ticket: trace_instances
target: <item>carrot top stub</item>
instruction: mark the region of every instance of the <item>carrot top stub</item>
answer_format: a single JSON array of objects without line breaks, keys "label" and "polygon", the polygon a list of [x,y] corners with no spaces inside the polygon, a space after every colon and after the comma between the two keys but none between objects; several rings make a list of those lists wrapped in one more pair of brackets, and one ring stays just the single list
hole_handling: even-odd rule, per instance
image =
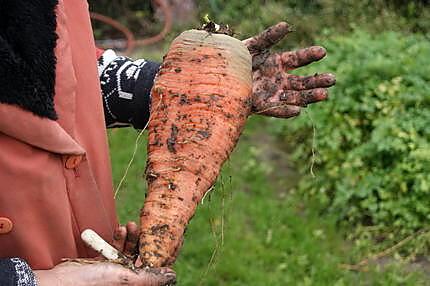
[{"label": "carrot top stub", "polygon": [[216,181],[222,165],[228,158],[239,138],[251,109],[252,73],[251,55],[241,41],[223,34],[213,34],[199,30],[190,30],[183,33],[174,40],[163,62],[152,89],[151,118],[148,127],[148,157],[146,175],[148,186],[148,194],[141,212],[140,254],[145,266],[156,267],[172,265],[182,243],[184,232],[198,205],[204,195]]}]

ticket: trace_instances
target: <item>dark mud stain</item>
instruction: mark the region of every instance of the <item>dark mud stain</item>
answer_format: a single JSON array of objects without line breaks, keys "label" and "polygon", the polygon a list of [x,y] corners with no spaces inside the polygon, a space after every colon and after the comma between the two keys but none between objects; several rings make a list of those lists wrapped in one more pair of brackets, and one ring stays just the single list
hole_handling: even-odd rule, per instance
[{"label": "dark mud stain", "polygon": [[176,154],[176,151],[175,146],[177,138],[178,132],[178,128],[176,125],[172,124],[171,128],[171,132],[170,136],[167,140],[167,147],[170,152]]},{"label": "dark mud stain", "polygon": [[178,187],[172,182],[169,182],[168,187],[169,190],[174,190]]},{"label": "dark mud stain", "polygon": [[151,227],[151,234],[154,235],[164,235],[169,229],[169,225],[165,224],[158,224]]},{"label": "dark mud stain", "polygon": [[206,130],[200,130],[196,132],[198,133],[196,134],[199,134],[202,138],[206,139],[210,137],[211,136],[210,132],[209,132]]},{"label": "dark mud stain", "polygon": [[180,97],[179,104],[182,105],[189,105],[190,103],[186,95],[187,94],[181,94]]}]

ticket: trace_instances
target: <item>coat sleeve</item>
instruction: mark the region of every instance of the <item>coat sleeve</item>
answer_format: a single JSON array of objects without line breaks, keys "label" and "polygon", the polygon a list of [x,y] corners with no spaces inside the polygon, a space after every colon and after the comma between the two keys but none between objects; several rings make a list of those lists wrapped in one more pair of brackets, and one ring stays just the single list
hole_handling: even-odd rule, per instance
[{"label": "coat sleeve", "polygon": [[9,258],[5,259],[0,259],[0,285],[5,286],[37,286],[37,284],[35,276],[31,269],[25,261],[19,258]]},{"label": "coat sleeve", "polygon": [[98,61],[98,68],[100,79],[106,125],[108,128],[115,127],[119,127],[132,126],[137,129],[143,129],[149,120],[150,102],[150,92],[156,75],[161,64],[143,59],[133,60],[127,57],[121,56],[117,56],[113,50],[108,50],[104,51],[97,49]]}]

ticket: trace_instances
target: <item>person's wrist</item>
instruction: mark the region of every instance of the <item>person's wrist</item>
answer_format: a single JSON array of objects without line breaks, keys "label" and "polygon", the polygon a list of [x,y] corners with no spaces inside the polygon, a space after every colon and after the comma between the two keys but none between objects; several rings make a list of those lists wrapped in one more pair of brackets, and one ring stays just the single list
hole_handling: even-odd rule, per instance
[{"label": "person's wrist", "polygon": [[60,285],[59,280],[57,276],[56,271],[55,269],[52,269],[48,270],[39,270],[33,271],[36,279],[37,283],[38,286],[53,286]]}]

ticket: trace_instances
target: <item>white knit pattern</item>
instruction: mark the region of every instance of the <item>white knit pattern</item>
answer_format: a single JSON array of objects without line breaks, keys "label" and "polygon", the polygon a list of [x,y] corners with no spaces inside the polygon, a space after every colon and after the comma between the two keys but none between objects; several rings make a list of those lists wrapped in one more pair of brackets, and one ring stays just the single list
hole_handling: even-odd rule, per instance
[{"label": "white knit pattern", "polygon": [[37,284],[35,276],[31,269],[27,263],[21,259],[17,258],[11,258],[11,262],[14,264],[17,280],[17,286],[37,286]]},{"label": "white knit pattern", "polygon": [[98,72],[99,76],[100,76],[108,65],[118,57],[114,51],[110,49],[106,50],[105,50],[98,60]]}]

